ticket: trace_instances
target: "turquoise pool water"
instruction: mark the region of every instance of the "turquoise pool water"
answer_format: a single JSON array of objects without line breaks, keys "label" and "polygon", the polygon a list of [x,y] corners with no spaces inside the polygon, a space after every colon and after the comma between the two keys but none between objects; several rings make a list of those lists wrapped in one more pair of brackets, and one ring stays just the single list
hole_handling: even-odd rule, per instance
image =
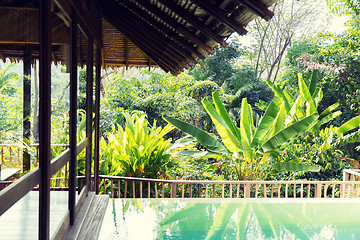
[{"label": "turquoise pool water", "polygon": [[360,239],[360,199],[263,199],[128,199],[111,199],[109,204],[101,230],[99,239],[127,239],[131,240],[158,239],[252,239],[256,240],[267,239],[339,239],[343,240],[352,239]]}]

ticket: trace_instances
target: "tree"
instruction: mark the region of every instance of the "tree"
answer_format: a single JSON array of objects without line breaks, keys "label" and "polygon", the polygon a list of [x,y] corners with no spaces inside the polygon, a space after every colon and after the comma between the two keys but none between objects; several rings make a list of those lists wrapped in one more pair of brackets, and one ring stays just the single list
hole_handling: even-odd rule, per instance
[{"label": "tree", "polygon": [[[282,61],[287,49],[291,46],[294,40],[300,40],[308,38],[316,33],[325,29],[328,21],[327,16],[323,11],[324,7],[326,7],[325,2],[320,0],[314,1],[307,0],[303,1],[291,0],[285,0],[279,2],[273,6],[274,17],[271,20],[267,22],[259,18],[255,20],[253,24],[249,26],[250,30],[250,34],[255,40],[252,47],[247,55],[250,59],[257,73],[261,76],[274,82],[276,80],[281,68]],[[324,18],[319,21],[319,16],[324,16]]]},{"label": "tree", "polygon": [[[193,76],[197,81],[211,80],[221,86],[232,78],[235,73],[237,69],[234,68],[233,64],[234,60],[243,54],[243,50],[240,44],[236,42],[232,42],[229,46],[225,48],[220,46],[216,47],[214,55],[205,59],[205,60],[201,61],[190,70],[189,74]],[[234,92],[239,88],[235,88]]]}]

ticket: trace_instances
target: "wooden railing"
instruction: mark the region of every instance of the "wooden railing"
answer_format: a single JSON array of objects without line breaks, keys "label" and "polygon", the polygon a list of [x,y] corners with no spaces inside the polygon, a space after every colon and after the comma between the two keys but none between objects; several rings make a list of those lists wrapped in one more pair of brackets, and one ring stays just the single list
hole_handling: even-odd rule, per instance
[{"label": "wooden railing", "polygon": [[[25,145],[19,144],[0,144],[0,150],[1,168],[22,168],[22,151]],[[50,184],[52,188],[57,188],[59,189],[68,187],[68,163],[66,165],[57,171],[51,179],[51,183]],[[31,144],[32,153],[31,151],[32,159],[32,168],[38,167],[39,151],[39,144]],[[64,150],[70,146],[67,144],[51,144],[51,151],[53,156],[56,152],[60,152]],[[0,190],[6,186],[10,185],[13,182],[9,181],[10,182],[2,182],[0,185]]]},{"label": "wooden railing", "polygon": [[[32,170],[19,179],[4,189],[0,191],[0,202],[2,203],[0,206],[0,216],[15,203],[40,183],[40,171],[38,167]],[[67,149],[53,159],[51,160],[51,164],[50,175],[52,176],[59,171],[62,167],[66,165],[70,158],[70,149]],[[89,139],[85,138],[77,145],[76,150],[77,156],[84,149],[88,146],[88,140]]]},{"label": "wooden railing", "polygon": [[22,164],[21,160],[22,160],[21,154],[22,152],[23,146],[19,144],[0,144],[0,151],[1,165],[3,169],[6,165],[6,167],[11,167],[9,168],[15,167],[20,168]]},{"label": "wooden railing", "polygon": [[343,180],[346,181],[359,181],[360,179],[360,169],[346,169],[344,170],[343,171]]},{"label": "wooden railing", "polygon": [[[22,165],[22,150],[24,149],[24,145],[20,144],[0,144],[0,156],[2,168],[7,167],[11,168],[15,167],[20,168]],[[39,148],[39,144],[31,144],[32,153],[33,157],[32,158],[34,159],[33,166],[36,167],[38,166]],[[64,150],[70,146],[67,144],[51,144],[51,148],[53,152],[56,148],[64,148],[61,150]]]},{"label": "wooden railing", "polygon": [[178,180],[167,180],[106,176],[100,175],[100,193],[104,194],[108,194],[113,198],[337,198],[360,197],[360,181],[200,181]]}]

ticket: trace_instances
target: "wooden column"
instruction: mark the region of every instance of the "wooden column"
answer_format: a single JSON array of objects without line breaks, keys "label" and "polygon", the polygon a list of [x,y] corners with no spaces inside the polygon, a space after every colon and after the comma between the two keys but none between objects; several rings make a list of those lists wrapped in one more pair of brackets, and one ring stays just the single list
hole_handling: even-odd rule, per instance
[{"label": "wooden column", "polygon": [[70,214],[70,225],[73,225],[75,221],[75,215],[76,193],[76,169],[77,165],[76,161],[77,159],[76,148],[77,117],[77,33],[78,35],[77,17],[76,13],[73,9],[72,19],[70,29],[70,102],[69,125],[69,142],[70,150],[69,173],[69,202],[68,202]]},{"label": "wooden column", "polygon": [[87,40],[87,72],[86,95],[86,137],[88,138],[89,142],[88,146],[86,150],[86,167],[85,171],[86,185],[90,191],[91,187],[91,175],[92,153],[92,134],[93,130],[92,126],[93,112],[93,38],[89,36]]},{"label": "wooden column", "polygon": [[[30,49],[25,47],[24,51],[23,64],[23,142],[28,146],[30,146],[30,135],[31,127],[30,123],[31,103],[31,68],[32,54]],[[28,148],[23,148],[23,172],[25,173],[29,171],[30,169],[30,155],[27,149]]]},{"label": "wooden column", "polygon": [[95,191],[97,195],[99,192],[99,151],[100,133],[100,129],[99,125],[100,119],[100,95],[101,73],[101,48],[98,46],[96,49],[96,79],[95,100],[95,140],[94,145],[95,143],[94,152],[94,177]]},{"label": "wooden column", "polygon": [[51,28],[50,24],[51,0],[40,0],[40,25],[39,29],[40,33],[39,40],[40,44],[39,67],[39,143],[39,163],[40,173],[39,196],[39,239],[42,240],[49,239],[50,211],[50,144],[51,122],[50,116],[51,114],[51,61],[50,63],[51,55],[50,47],[51,43]]}]

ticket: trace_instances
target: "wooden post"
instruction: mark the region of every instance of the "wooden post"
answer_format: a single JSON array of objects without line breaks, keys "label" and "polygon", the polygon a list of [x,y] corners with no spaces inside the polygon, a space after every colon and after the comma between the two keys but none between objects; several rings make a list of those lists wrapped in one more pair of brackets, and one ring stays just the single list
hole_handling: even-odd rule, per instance
[{"label": "wooden post", "polygon": [[86,150],[86,166],[85,172],[86,184],[89,190],[92,190],[91,181],[91,176],[92,154],[92,135],[93,127],[92,129],[93,109],[93,40],[90,35],[87,40],[87,70],[86,93],[86,136],[88,139],[88,146]]},{"label": "wooden post", "polygon": [[100,131],[99,123],[100,113],[100,93],[101,75],[100,77],[101,71],[101,50],[99,46],[97,46],[96,51],[96,79],[95,100],[95,121],[94,125],[95,125],[94,156],[94,177],[95,191],[97,195],[99,192],[99,153]]},{"label": "wooden post", "polygon": [[250,198],[250,184],[249,183],[245,183],[244,193],[244,197],[246,198]]},{"label": "wooden post", "polygon": [[77,156],[76,152],[77,124],[77,37],[78,33],[77,18],[76,12],[73,8],[72,17],[70,29],[70,102],[69,125],[69,140],[70,150],[69,173],[69,202],[68,202],[70,214],[70,225],[73,225],[75,221],[75,214],[76,192],[76,167],[77,163],[76,160]]},{"label": "wooden post", "polygon": [[[31,68],[32,54],[30,49],[25,47],[24,51],[23,64],[23,142],[28,146],[30,146],[30,135],[31,127],[30,123],[31,103]],[[23,172],[25,173],[29,171],[30,171],[30,155],[27,149],[28,148],[23,148]]]},{"label": "wooden post", "polygon": [[321,196],[322,184],[320,183],[316,183],[315,186],[315,198],[321,198]]},{"label": "wooden post", "polygon": [[50,211],[50,145],[51,121],[50,117],[51,113],[51,67],[50,58],[51,52],[50,48],[51,40],[51,28],[50,24],[51,2],[50,0],[40,0],[40,25],[39,29],[40,33],[39,40],[40,43],[39,66],[39,126],[42,126],[39,129],[39,164],[40,174],[39,197],[39,225],[38,232],[40,240],[45,240],[49,239]]},{"label": "wooden post", "polygon": [[171,198],[176,198],[176,183],[172,182],[174,183],[171,183]]}]

